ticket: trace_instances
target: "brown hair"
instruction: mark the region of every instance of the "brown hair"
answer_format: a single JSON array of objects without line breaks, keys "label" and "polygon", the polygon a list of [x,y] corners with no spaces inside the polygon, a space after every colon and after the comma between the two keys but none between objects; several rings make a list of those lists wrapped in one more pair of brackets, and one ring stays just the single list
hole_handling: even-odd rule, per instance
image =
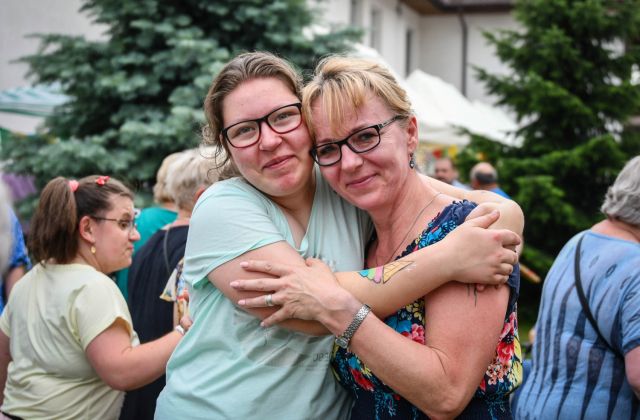
[{"label": "brown hair", "polygon": [[225,165],[230,160],[229,146],[222,138],[223,120],[222,109],[224,99],[242,83],[250,80],[262,78],[277,78],[286,84],[297,97],[301,98],[302,78],[289,62],[268,52],[251,52],[238,55],[223,67],[212,83],[204,102],[205,116],[208,124],[202,130],[203,141],[205,145],[214,146],[216,150],[216,159],[218,167]]},{"label": "brown hair", "polygon": [[303,90],[302,109],[311,137],[315,140],[311,107],[317,99],[321,100],[320,105],[328,117],[329,127],[334,133],[345,124],[346,112],[351,109],[356,110],[365,103],[369,95],[373,94],[381,99],[394,114],[407,118],[412,115],[411,104],[407,94],[388,69],[373,61],[359,58],[335,55],[324,58],[317,66],[313,78]]},{"label": "brown hair", "polygon": [[118,180],[110,178],[105,182],[97,183],[101,176],[93,175],[78,180],[75,192],[71,188],[70,181],[62,177],[56,177],[47,184],[41,193],[38,205],[31,222],[29,240],[29,248],[36,261],[46,261],[52,258],[57,263],[62,264],[69,263],[76,255],[78,251],[78,227],[80,219],[84,216],[97,216],[107,212],[112,209],[111,197],[116,196],[122,196],[133,199],[133,193]]}]

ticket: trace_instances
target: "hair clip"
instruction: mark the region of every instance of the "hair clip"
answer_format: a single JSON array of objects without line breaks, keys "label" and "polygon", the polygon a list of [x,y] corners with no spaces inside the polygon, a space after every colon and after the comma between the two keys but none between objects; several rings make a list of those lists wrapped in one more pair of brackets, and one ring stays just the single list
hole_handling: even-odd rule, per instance
[{"label": "hair clip", "polygon": [[103,186],[107,183],[110,178],[109,176],[99,176],[95,181],[97,185]]},{"label": "hair clip", "polygon": [[76,180],[70,180],[69,179],[68,184],[72,192],[75,193],[77,190],[79,186],[79,182]]}]

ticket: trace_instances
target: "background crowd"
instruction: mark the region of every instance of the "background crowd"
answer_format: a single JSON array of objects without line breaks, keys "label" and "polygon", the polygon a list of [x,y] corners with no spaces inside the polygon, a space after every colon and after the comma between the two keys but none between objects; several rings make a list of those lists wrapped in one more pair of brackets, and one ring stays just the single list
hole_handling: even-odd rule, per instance
[{"label": "background crowd", "polygon": [[[4,204],[1,228],[10,246],[2,252],[6,273],[20,269],[0,321],[0,380],[2,384],[2,416],[9,418],[137,418],[218,418],[252,417],[263,408],[284,417],[375,418],[499,418],[638,417],[640,330],[637,269],[640,265],[640,155],[628,162],[608,191],[601,209],[606,218],[568,242],[546,278],[530,370],[523,373],[516,304],[520,287],[517,253],[523,222],[519,207],[499,188],[497,170],[486,161],[472,167],[469,187],[452,188],[457,173],[452,159],[438,161],[436,175],[443,183],[420,174],[415,167],[416,124],[403,90],[382,66],[360,59],[332,56],[319,64],[315,79],[302,90],[299,76],[287,62],[266,52],[236,56],[215,78],[204,106],[209,122],[204,138],[217,148],[193,149],[170,155],[159,169],[155,191],[161,206],[135,211],[132,191],[110,176],[52,179],[43,190],[31,224],[29,251],[36,263],[32,269],[8,204]],[[136,250],[138,220],[145,224],[146,242]],[[127,297],[118,289],[117,275],[126,268]],[[496,284],[496,288],[472,287],[451,281]],[[241,409],[232,403],[249,394],[252,403]],[[497,237],[485,229],[493,222],[499,228]],[[330,334],[339,337],[332,351]]]}]

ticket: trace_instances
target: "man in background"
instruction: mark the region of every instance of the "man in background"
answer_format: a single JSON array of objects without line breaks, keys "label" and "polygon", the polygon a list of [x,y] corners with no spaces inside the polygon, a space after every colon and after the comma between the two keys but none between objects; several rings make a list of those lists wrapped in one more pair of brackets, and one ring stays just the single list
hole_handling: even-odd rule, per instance
[{"label": "man in background", "polygon": [[489,162],[480,162],[471,169],[470,178],[471,187],[475,190],[485,190],[493,192],[502,196],[508,199],[512,198],[498,186],[498,175],[496,170]]},{"label": "man in background", "polygon": [[444,157],[439,159],[435,162],[435,170],[434,177],[441,181],[462,189],[470,189],[468,186],[458,181],[458,171],[452,159],[448,157]]}]

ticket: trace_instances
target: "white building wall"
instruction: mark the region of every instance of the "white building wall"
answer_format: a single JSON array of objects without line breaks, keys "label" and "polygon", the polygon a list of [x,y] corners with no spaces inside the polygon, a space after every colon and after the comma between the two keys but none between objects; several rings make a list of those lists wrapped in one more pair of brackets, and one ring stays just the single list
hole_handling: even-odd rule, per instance
[{"label": "white building wall", "polygon": [[26,79],[27,65],[22,63],[11,63],[21,57],[35,53],[39,45],[39,40],[25,37],[33,33],[55,33],[75,35],[83,35],[89,39],[99,39],[104,27],[93,25],[85,14],[80,14],[81,0],[1,0],[0,5],[0,74],[0,89],[5,89],[27,85]]},{"label": "white building wall", "polygon": [[[358,26],[364,29],[363,44],[376,49],[397,74],[405,76],[419,66],[420,46],[420,34],[421,16],[412,9],[395,0],[309,0],[311,4],[324,10],[324,19],[329,23]],[[375,41],[373,15],[375,10],[379,15],[381,25],[378,29],[379,43]],[[413,44],[410,48],[410,59],[407,67],[407,30],[413,30]],[[355,12],[351,9],[355,8]]]},{"label": "white building wall", "polygon": [[[372,11],[377,10],[380,16],[379,41],[378,51],[398,75],[406,77],[412,70],[419,68],[461,88],[462,40],[460,23],[456,15],[421,16],[412,9],[397,0],[307,0],[311,5],[324,10],[324,17],[327,22],[346,25],[355,24],[365,29],[363,44],[372,46]],[[27,66],[21,63],[10,63],[18,58],[37,52],[38,41],[24,36],[35,32],[85,35],[89,39],[99,39],[105,28],[91,24],[89,17],[79,12],[82,0],[1,0],[0,25],[0,90],[28,85],[26,78]],[[484,39],[481,31],[518,27],[509,13],[489,14],[467,14],[468,36],[467,60],[469,65],[477,65],[496,73],[506,71]],[[473,71],[470,67],[467,72],[467,94],[469,98],[491,103],[492,99],[486,95],[483,85],[476,80]],[[31,118],[0,113],[0,125],[28,132],[34,125]],[[407,30],[413,31],[413,46],[407,47]],[[17,128],[15,122],[7,123],[7,118],[18,122]],[[411,50],[407,63],[407,49]]]},{"label": "white building wall", "polygon": [[[39,45],[39,40],[25,36],[35,33],[55,33],[75,35],[84,35],[89,39],[99,39],[104,30],[103,26],[93,25],[85,14],[80,14],[81,0],[0,0],[0,90],[26,86],[30,84],[26,76],[28,69],[26,64],[13,62],[24,56],[36,53]],[[19,132],[29,133],[33,132],[42,119],[38,118],[0,112],[0,126]]]},{"label": "white building wall", "polygon": [[[435,75],[452,84],[462,90],[462,38],[462,27],[459,18],[455,15],[451,16],[433,16],[423,17],[423,22],[421,36],[422,53],[420,57],[420,68],[428,73]],[[488,44],[483,34],[484,31],[493,31],[501,29],[517,29],[517,24],[510,13],[494,13],[492,14],[468,14],[464,16],[467,26],[467,55],[466,94],[469,99],[490,103],[495,102],[487,93],[483,84],[476,79],[473,65],[486,69],[494,73],[506,73],[508,69],[495,54],[494,48]]]}]

